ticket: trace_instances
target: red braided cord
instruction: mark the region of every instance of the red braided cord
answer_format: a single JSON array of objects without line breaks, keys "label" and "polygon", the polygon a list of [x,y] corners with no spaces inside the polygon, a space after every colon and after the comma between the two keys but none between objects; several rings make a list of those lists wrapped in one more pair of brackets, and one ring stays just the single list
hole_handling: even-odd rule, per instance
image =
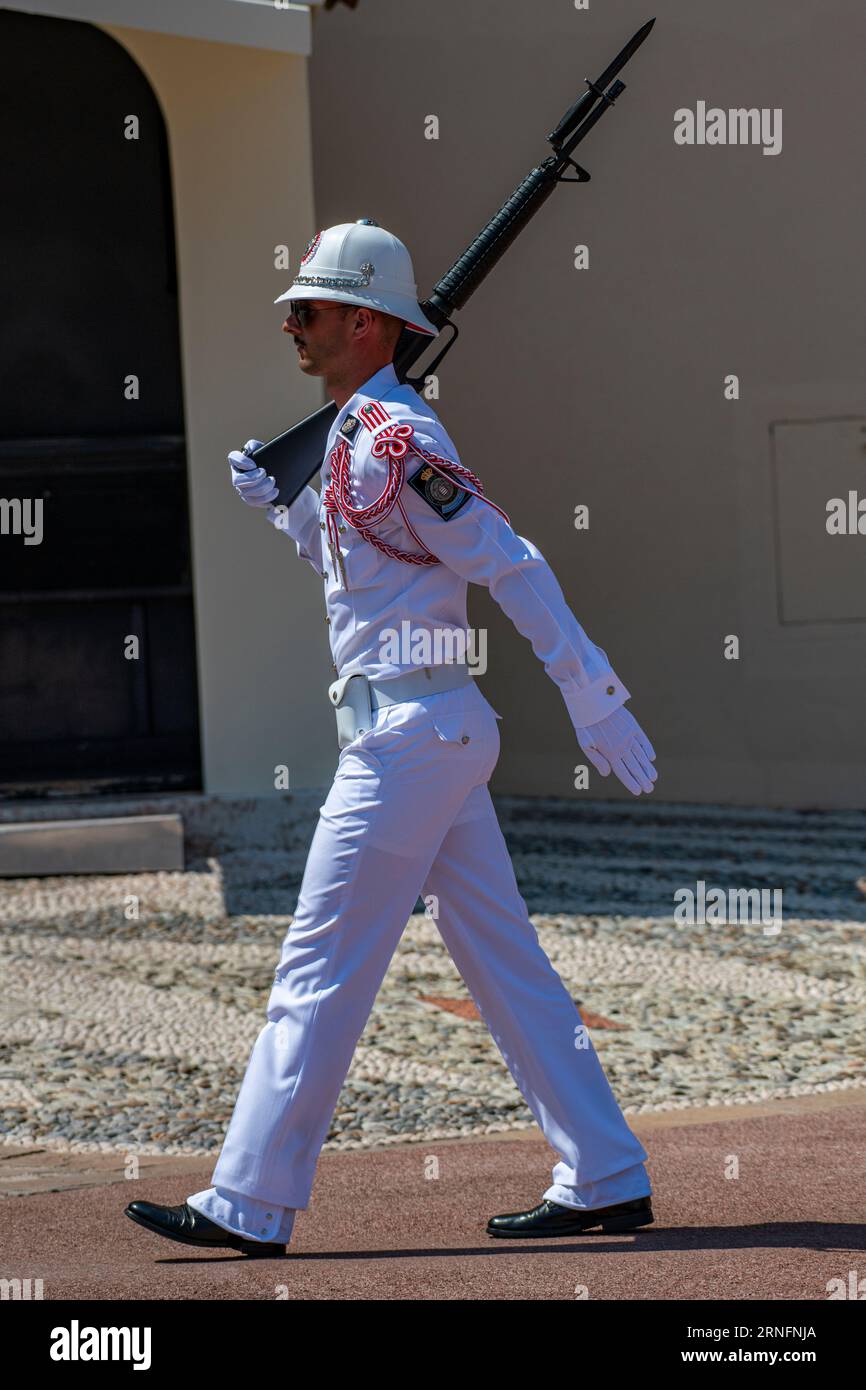
[{"label": "red braided cord", "polygon": [[[483,495],[483,483],[472,471],[459,463],[428,451],[415,441],[413,425],[403,423],[391,425],[376,437],[370,449],[374,457],[388,457],[388,479],[379,497],[367,507],[355,507],[350,496],[350,474],[351,458],[346,441],[342,438],[332,450],[329,460],[332,478],[323,495],[328,515],[329,532],[333,545],[338,547],[335,512],[341,513],[347,522],[382,553],[407,563],[426,565],[442,563],[424,545],[409,521],[399,497],[405,477],[405,457],[408,452],[413,452],[451,482],[455,475],[471,485],[464,489],[491,506],[508,522],[506,513]],[[369,528],[387,517],[397,504],[406,527],[421,547],[421,553],[406,552],[380,539]]]}]

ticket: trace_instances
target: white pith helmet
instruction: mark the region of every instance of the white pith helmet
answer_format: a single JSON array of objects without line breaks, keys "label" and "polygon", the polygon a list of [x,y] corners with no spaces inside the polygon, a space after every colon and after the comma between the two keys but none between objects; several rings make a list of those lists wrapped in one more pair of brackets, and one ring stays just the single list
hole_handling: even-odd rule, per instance
[{"label": "white pith helmet", "polygon": [[415,331],[434,336],[439,332],[423,313],[417,299],[417,290],[411,258],[405,245],[395,236],[368,218],[354,223],[339,224],[318,232],[308,245],[301,259],[300,268],[290,289],[275,300],[276,305],[289,300],[320,299],[364,306],[397,317]]}]

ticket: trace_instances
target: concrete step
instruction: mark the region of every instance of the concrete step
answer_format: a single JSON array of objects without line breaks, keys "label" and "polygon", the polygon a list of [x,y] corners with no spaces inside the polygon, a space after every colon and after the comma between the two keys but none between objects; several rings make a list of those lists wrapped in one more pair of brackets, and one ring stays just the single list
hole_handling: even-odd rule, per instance
[{"label": "concrete step", "polygon": [[142,872],[163,870],[176,871],[184,869],[184,839],[183,822],[180,814],[155,814],[61,820],[45,820],[0,824],[0,876],[20,878],[51,875]]}]

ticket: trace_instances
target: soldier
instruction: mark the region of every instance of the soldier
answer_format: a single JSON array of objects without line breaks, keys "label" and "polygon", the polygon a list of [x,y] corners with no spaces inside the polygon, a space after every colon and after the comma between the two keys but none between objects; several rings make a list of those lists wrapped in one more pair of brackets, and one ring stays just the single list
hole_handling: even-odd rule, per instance
[{"label": "soldier", "polygon": [[[624,1232],[653,1222],[645,1150],[624,1120],[574,1002],[539,944],[518,887],[487,786],[499,754],[498,718],[463,663],[426,659],[436,635],[466,644],[468,583],[483,584],[529,643],[562,694],[580,746],[602,776],[612,771],[635,796],[653,791],[655,750],[625,705],[630,694],[572,614],[550,567],[534,544],[514,532],[503,510],[487,499],[427,401],[398,379],[391,359],[402,327],[435,335],[418,303],[412,262],[402,241],[367,219],[322,230],[308,246],[292,287],[275,302],[288,305],[283,329],[294,338],[300,370],[322,378],[338,409],[327,443],[321,495],[308,485],[289,508],[274,505],[278,489],[248,455],[256,441],[229,455],[234,486],[246,504],[260,507],[322,577],[335,678],[329,690],[341,749],[334,782],[320,811],[291,928],[285,938],[262,1030],[254,1046],[210,1187],[176,1208],[133,1201],[126,1214],[170,1239],[205,1247],[230,1246],[252,1255],[283,1254],[297,1211],[308,1206],[316,1163],[354,1051],[395,948],[420,895],[438,901],[437,927],[528,1105],[559,1159],[541,1203],[530,1211],[493,1216],[486,1229],[492,1237],[547,1237],[592,1230]],[[410,650],[392,638],[409,630]]]}]

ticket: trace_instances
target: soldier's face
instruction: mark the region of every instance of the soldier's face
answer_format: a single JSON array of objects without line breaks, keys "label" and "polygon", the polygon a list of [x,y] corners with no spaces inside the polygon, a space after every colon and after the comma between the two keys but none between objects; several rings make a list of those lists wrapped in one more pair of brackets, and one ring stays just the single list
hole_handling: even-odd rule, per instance
[{"label": "soldier's face", "polygon": [[323,375],[343,357],[352,335],[351,306],[319,300],[290,302],[290,312],[283,325],[283,331],[290,334],[295,342],[299,367],[308,375]]}]

